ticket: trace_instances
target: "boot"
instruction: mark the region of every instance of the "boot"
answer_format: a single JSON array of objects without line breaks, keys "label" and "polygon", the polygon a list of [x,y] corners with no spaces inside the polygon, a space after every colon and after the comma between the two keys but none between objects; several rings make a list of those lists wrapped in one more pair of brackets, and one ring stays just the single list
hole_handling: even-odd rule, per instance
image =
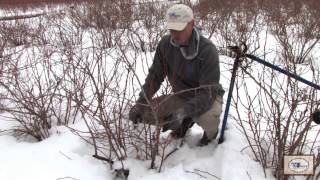
[{"label": "boot", "polygon": [[202,146],[200,147],[208,145],[213,139],[215,139],[218,134],[218,130],[217,132],[213,138],[212,139],[208,139],[206,132],[203,133],[203,135],[198,144],[198,146]]},{"label": "boot", "polygon": [[209,145],[207,144],[210,142],[212,141],[210,140],[209,140],[206,133],[204,131],[202,138],[200,140],[198,145],[202,147],[203,146]]},{"label": "boot", "polygon": [[176,129],[178,130],[174,130],[171,132],[171,136],[175,138],[182,138],[187,134],[185,133],[189,130],[188,129],[192,127],[194,123],[192,119],[193,118],[187,118],[185,119],[184,119],[180,127],[181,128]]}]

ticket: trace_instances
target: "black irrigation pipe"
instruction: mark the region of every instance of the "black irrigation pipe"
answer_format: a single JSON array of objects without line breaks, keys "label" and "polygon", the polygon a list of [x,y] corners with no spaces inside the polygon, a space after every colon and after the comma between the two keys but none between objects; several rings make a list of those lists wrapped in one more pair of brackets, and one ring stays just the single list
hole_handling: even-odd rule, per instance
[{"label": "black irrigation pipe", "polygon": [[[238,46],[229,46],[228,48],[234,52],[235,52],[237,56],[236,55],[235,61],[233,65],[233,69],[230,83],[228,95],[226,105],[223,121],[223,122],[220,135],[218,142],[220,145],[224,140],[224,133],[226,126],[229,110],[231,103],[232,93],[236,76],[236,73],[241,61],[240,62],[240,58],[246,57],[251,59],[257,62],[284,74],[299,81],[312,87],[318,90],[320,90],[320,86],[297,75],[281,68],[258,57],[251,54],[246,54],[247,48],[246,44],[242,43],[243,47],[244,48],[242,48]],[[312,114],[313,121],[317,124],[320,124],[320,112],[319,110]]]}]

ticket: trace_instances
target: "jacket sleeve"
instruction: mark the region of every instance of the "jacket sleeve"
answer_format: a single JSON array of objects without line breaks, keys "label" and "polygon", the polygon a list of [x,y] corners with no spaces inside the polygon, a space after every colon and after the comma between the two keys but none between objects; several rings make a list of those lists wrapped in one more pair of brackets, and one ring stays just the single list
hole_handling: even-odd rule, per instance
[{"label": "jacket sleeve", "polygon": [[161,40],[156,49],[156,51],[154,57],[153,62],[150,68],[149,67],[149,72],[145,80],[145,82],[139,95],[140,96],[138,100],[139,101],[141,102],[145,102],[145,98],[151,99],[156,92],[158,91],[160,87],[162,82],[163,82],[166,75],[165,76],[164,67],[165,63],[162,63],[165,61],[161,46],[162,42]]},{"label": "jacket sleeve", "polygon": [[210,43],[210,45],[204,48],[199,56],[201,63],[200,70],[199,85],[199,89],[195,90],[195,96],[188,101],[185,106],[185,111],[189,117],[195,117],[199,116],[210,109],[217,95],[223,96],[224,91],[219,83],[220,78],[220,74],[219,59],[218,53],[214,45]]}]

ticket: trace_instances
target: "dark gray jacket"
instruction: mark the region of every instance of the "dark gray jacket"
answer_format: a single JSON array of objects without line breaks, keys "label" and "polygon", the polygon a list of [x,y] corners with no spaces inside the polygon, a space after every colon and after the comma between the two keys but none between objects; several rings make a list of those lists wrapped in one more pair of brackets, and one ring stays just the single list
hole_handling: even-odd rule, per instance
[{"label": "dark gray jacket", "polygon": [[149,100],[157,91],[166,77],[167,77],[174,93],[178,93],[178,96],[187,101],[183,108],[189,117],[196,117],[209,110],[217,95],[223,96],[224,91],[219,83],[220,76],[219,59],[216,48],[210,40],[200,35],[198,31],[195,28],[190,43],[187,47],[180,47],[173,42],[170,35],[164,36],[159,43],[157,47],[152,66],[150,68],[147,76],[139,99],[141,100],[144,96],[143,91]]}]

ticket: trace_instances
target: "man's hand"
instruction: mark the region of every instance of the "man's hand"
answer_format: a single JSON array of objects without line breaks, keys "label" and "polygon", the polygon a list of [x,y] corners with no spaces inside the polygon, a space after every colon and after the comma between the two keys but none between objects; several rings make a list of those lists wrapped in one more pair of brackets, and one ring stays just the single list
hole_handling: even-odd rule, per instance
[{"label": "man's hand", "polygon": [[186,114],[184,109],[182,108],[180,108],[176,110],[172,113],[165,117],[165,122],[166,122],[164,126],[163,127],[163,131],[165,131],[169,129],[174,130],[175,130],[179,129],[183,121],[186,117]]},{"label": "man's hand", "polygon": [[142,105],[138,104],[136,104],[130,109],[129,114],[129,120],[130,120],[135,124],[136,124],[142,121],[142,117],[143,109]]}]

